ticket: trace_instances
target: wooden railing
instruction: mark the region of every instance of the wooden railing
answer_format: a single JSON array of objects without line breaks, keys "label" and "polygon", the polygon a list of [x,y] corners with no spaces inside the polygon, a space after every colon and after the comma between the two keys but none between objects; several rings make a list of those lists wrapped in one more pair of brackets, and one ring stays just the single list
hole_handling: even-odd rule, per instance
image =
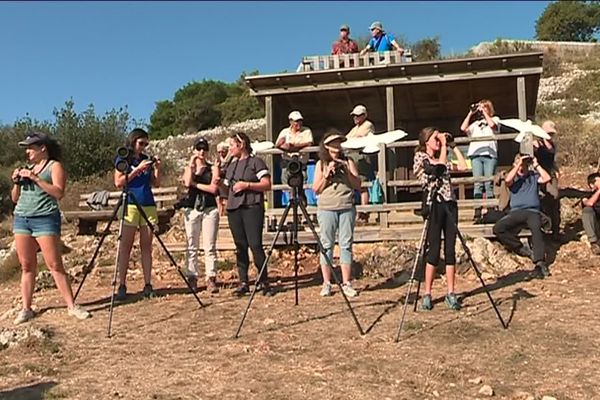
[{"label": "wooden railing", "polygon": [[408,50],[403,54],[397,51],[375,52],[369,52],[362,56],[358,53],[335,55],[328,55],[308,56],[304,57],[298,67],[296,72],[314,71],[347,68],[352,68],[373,66],[382,65],[398,64],[412,61],[412,55]]}]

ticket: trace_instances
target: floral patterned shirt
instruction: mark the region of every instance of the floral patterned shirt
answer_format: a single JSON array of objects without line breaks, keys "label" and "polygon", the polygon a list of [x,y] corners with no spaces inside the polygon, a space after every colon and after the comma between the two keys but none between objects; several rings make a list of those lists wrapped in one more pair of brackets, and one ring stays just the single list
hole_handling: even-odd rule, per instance
[{"label": "floral patterned shirt", "polygon": [[345,41],[340,39],[334,42],[332,46],[332,55],[337,55],[354,53],[358,53],[359,51],[357,43],[353,39],[349,39]]},{"label": "floral patterned shirt", "polygon": [[[436,184],[436,180],[430,180],[431,175],[425,174],[425,168],[427,164],[431,163],[432,160],[426,152],[416,152],[414,158],[413,167],[413,171],[420,181],[423,190],[431,190]],[[442,183],[438,190],[439,195],[446,201],[456,201],[456,197],[453,190],[452,190],[450,178],[450,172],[452,168],[452,164],[449,160],[446,164],[446,170],[442,175]]]}]

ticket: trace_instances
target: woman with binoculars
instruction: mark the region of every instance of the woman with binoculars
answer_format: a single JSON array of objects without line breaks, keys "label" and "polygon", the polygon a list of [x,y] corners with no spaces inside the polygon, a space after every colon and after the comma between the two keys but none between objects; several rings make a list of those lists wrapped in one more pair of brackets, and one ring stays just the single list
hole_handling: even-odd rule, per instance
[{"label": "woman with binoculars", "polygon": [[84,319],[91,316],[86,310],[75,304],[68,277],[64,269],[61,252],[62,245],[60,240],[61,228],[61,219],[58,201],[64,196],[66,184],[66,174],[60,161],[61,149],[58,143],[45,134],[36,132],[28,135],[24,141],[19,142],[19,146],[24,147],[29,164],[27,168],[15,169],[12,175],[13,186],[11,192],[11,199],[15,203],[13,232],[17,254],[22,270],[21,279],[22,309],[14,320],[14,324],[21,324],[33,318],[35,314],[31,308],[37,270],[37,250],[40,249],[46,265],[52,275],[56,285],[68,308],[68,314],[79,319]]},{"label": "woman with binoculars", "polygon": [[216,195],[219,187],[219,161],[214,165],[208,162],[207,157],[209,149],[209,143],[205,138],[200,137],[195,140],[189,164],[185,168],[182,179],[184,186],[188,188],[188,196],[183,200],[187,203],[183,205],[185,230],[187,239],[187,248],[186,252],[187,268],[186,274],[189,282],[193,289],[197,289],[198,269],[198,249],[201,234],[204,254],[207,289],[210,293],[218,293],[216,278],[217,274],[215,267],[217,255],[216,244],[219,225],[219,212]]},{"label": "woman with binoculars", "polygon": [[[157,296],[151,284],[152,254],[152,244],[153,234],[147,223],[135,205],[134,200],[141,206],[148,219],[153,225],[158,223],[158,217],[156,205],[151,188],[160,186],[160,167],[161,163],[158,157],[150,157],[144,153],[149,145],[149,137],[147,132],[139,127],[131,131],[126,140],[125,147],[129,150],[126,158],[119,154],[115,161],[114,182],[115,186],[120,189],[127,187],[129,194],[128,201],[118,252],[118,273],[119,285],[116,297],[117,300],[124,300],[127,295],[126,281],[127,269],[129,264],[131,251],[136,232],[139,231],[140,236],[139,240],[143,273],[145,285],[143,289],[143,296],[149,298]],[[121,206],[120,213],[126,211]]]}]

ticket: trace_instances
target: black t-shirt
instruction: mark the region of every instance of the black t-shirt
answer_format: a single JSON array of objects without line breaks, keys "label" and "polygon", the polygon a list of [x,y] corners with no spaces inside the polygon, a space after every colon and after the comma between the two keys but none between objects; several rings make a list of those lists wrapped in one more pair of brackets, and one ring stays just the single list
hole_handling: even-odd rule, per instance
[{"label": "black t-shirt", "polygon": [[224,183],[229,189],[227,205],[227,210],[235,210],[241,207],[255,205],[264,203],[264,193],[250,190],[245,190],[234,195],[233,188],[234,184],[239,181],[252,182],[259,182],[262,177],[271,176],[264,161],[256,156],[250,156],[244,159],[231,161],[226,171]]},{"label": "black t-shirt", "polygon": [[[193,200],[195,209],[202,210],[217,206],[215,195],[211,193],[201,190],[196,187],[190,187],[189,189],[188,196]],[[192,181],[197,184],[199,183],[209,185],[212,180],[212,165],[207,163],[207,166],[202,169],[199,174],[192,174]]]},{"label": "black t-shirt", "polygon": [[542,143],[540,143],[539,147],[535,149],[534,154],[537,159],[540,166],[549,173],[553,172],[557,169],[555,164],[556,144],[552,142],[553,149],[549,149]]}]

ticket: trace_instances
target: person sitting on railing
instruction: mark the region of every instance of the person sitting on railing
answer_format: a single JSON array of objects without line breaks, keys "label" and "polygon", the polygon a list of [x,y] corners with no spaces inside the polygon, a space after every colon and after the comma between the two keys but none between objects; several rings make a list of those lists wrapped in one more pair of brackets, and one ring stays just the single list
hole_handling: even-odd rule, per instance
[{"label": "person sitting on railing", "polygon": [[[275,146],[285,152],[282,157],[284,160],[288,160],[293,157],[297,157],[305,166],[309,158],[309,153],[299,153],[299,150],[309,146],[313,145],[313,135],[311,130],[309,127],[303,126],[303,115],[298,111],[291,111],[288,117],[290,126],[281,130],[276,141]],[[303,200],[306,204],[306,196],[303,190],[299,192]],[[282,177],[286,177],[286,169],[285,166],[282,170]]]},{"label": "person sitting on railing", "polygon": [[[551,221],[551,225],[552,235],[557,239],[560,233],[560,204],[558,184],[558,180],[560,176],[560,172],[555,161],[556,151],[556,145],[552,139],[540,139],[533,141],[534,153],[540,164],[550,175],[552,179],[546,184],[541,186],[542,195],[541,203],[543,212],[548,215]],[[542,123],[542,129],[552,137],[557,133],[555,122],[549,120]]]},{"label": "person sitting on railing", "polygon": [[334,55],[350,54],[359,52],[359,49],[357,43],[349,37],[350,33],[350,29],[348,25],[345,24],[340,27],[340,36],[339,40],[335,41],[332,46],[332,50],[331,54]]},{"label": "person sitting on railing", "polygon": [[[356,105],[350,114],[352,117],[355,125],[346,135],[347,139],[363,137],[374,134],[374,126],[372,122],[367,119],[367,108],[363,105]],[[373,167],[368,156],[362,153],[358,154],[354,153],[350,156],[357,165],[359,174],[361,181],[372,181],[375,179]],[[360,191],[361,195],[361,205],[367,205],[369,202],[369,194],[367,188],[361,187]],[[368,214],[364,213],[359,213],[359,219],[368,220]]]},{"label": "person sitting on railing", "polygon": [[583,226],[591,246],[592,255],[600,255],[599,229],[600,225],[600,173],[591,173],[587,178],[588,186],[595,192],[588,198],[584,198],[582,202],[583,206],[582,218]]},{"label": "person sitting on railing", "polygon": [[369,51],[382,52],[394,50],[398,51],[401,55],[404,53],[404,49],[400,46],[392,35],[388,33],[384,32],[383,27],[381,22],[375,21],[370,25],[370,29],[372,36],[367,45],[360,53],[361,56],[365,54]]},{"label": "person sitting on railing", "polygon": [[[512,168],[505,177],[505,181],[510,191],[510,212],[493,226],[493,232],[501,243],[510,250],[521,256],[531,258],[535,264],[535,268],[543,279],[551,275],[545,260],[544,238],[542,230],[542,215],[540,209],[539,186],[552,180],[548,172],[544,170],[535,157],[517,154]],[[533,251],[527,246],[522,244],[518,236],[519,231],[524,224],[528,227],[532,234]]]},{"label": "person sitting on railing", "polygon": [[[475,199],[482,199],[485,188],[486,199],[490,199],[494,198],[494,194],[492,177],[494,176],[497,163],[497,140],[489,140],[487,141],[476,141],[469,144],[467,155],[471,161],[473,177],[487,177],[491,179],[486,182],[475,182],[473,195]],[[467,114],[461,125],[461,130],[469,136],[473,138],[482,137],[492,137],[498,131],[499,119],[495,114],[493,103],[489,100],[483,99],[478,102],[471,105]],[[475,211],[475,220],[481,218],[481,207],[477,207]]]},{"label": "person sitting on railing", "polygon": [[333,261],[333,251],[335,244],[337,231],[340,250],[340,260],[344,295],[351,297],[359,295],[352,286],[351,281],[352,247],[356,212],[354,204],[354,191],[360,187],[360,180],[355,162],[344,157],[341,144],[347,139],[342,135],[334,131],[326,134],[321,141],[319,153],[319,160],[316,165],[313,186],[314,191],[319,195],[317,215],[320,231],[320,240],[327,253],[329,260],[321,253],[320,260],[324,283],[320,295],[325,297],[331,295],[331,270],[327,261]]},{"label": "person sitting on railing", "polygon": [[[466,164],[463,154],[454,142],[451,135],[433,127],[425,127],[419,134],[419,144],[415,151],[413,166],[413,171],[420,181],[426,197],[437,188],[438,199],[432,199],[431,205],[423,203],[424,215],[429,214],[429,225],[427,233],[427,251],[425,255],[426,264],[425,271],[425,293],[422,300],[421,309],[427,311],[433,308],[431,293],[436,267],[439,263],[442,233],[444,233],[444,259],[446,266],[447,292],[445,303],[450,309],[458,311],[461,307],[455,292],[455,244],[457,235],[458,209],[456,197],[451,185],[450,170],[466,170]],[[459,162],[455,165],[448,160],[448,147]]]}]

